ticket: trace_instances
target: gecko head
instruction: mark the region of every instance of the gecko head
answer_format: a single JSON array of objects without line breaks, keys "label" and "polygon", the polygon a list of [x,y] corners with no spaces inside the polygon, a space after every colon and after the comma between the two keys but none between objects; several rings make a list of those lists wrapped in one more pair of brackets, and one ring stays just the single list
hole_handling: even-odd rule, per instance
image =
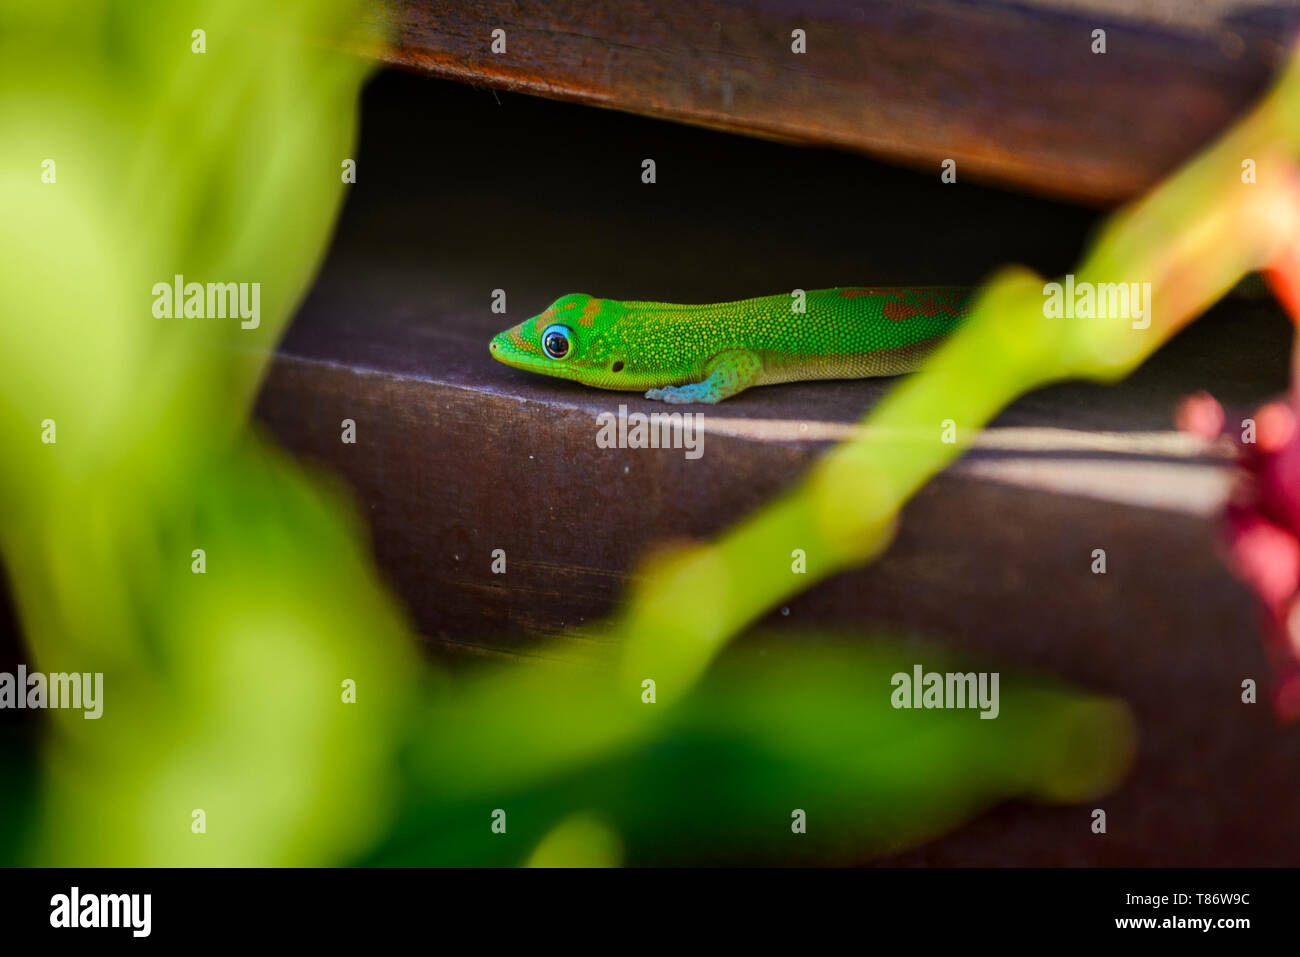
[{"label": "gecko head", "polygon": [[570,294],[560,298],[541,313],[497,334],[490,342],[490,353],[497,360],[516,368],[580,382],[590,386],[609,389],[638,389],[645,388],[628,373],[626,357],[620,354],[619,343],[614,327],[627,310],[624,304],[618,300],[601,299],[584,294]]}]

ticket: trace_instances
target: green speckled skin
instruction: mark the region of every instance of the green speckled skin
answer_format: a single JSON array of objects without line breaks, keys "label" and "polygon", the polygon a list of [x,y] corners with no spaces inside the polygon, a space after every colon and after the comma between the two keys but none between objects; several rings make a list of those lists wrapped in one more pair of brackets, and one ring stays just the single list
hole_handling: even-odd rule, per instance
[{"label": "green speckled skin", "polygon": [[[898,374],[911,371],[968,313],[969,289],[944,287],[846,287],[807,292],[804,312],[796,312],[797,298],[788,293],[704,306],[601,299],[581,294],[563,296],[542,313],[496,335],[490,343],[491,355],[508,365],[605,389],[647,391],[648,397],[673,402],[717,402],[750,386],[809,379],[855,378]],[[569,349],[562,358],[552,358],[542,346],[543,335],[559,326]]]}]

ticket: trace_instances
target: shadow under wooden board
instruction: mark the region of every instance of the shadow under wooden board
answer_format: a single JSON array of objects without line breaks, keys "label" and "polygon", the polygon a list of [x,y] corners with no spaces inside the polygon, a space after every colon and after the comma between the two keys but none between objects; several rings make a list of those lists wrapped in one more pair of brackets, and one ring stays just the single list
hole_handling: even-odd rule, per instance
[{"label": "shadow under wooden board", "polygon": [[[426,639],[429,654],[461,668],[503,660],[584,659],[592,649],[583,639],[550,640],[615,608],[639,557],[664,538],[712,536],[780,491],[896,383],[887,379],[761,387],[706,412],[704,455],[688,461],[681,450],[599,450],[594,441],[600,411],[663,409],[631,393],[605,393],[503,367],[488,356],[487,338],[566,292],[699,301],[850,282],[974,282],[1002,261],[1026,261],[1045,273],[1065,271],[1095,222],[1091,212],[960,183],[956,187],[837,152],[793,148],[657,121],[389,72],[370,85],[363,106],[359,172],[322,273],[282,344],[259,401],[258,416],[293,453],[344,479],[366,520],[380,567]],[[906,506],[897,539],[877,563],[821,584],[762,622],[773,638],[747,637],[730,654],[798,654],[781,636],[832,628],[847,636],[882,633],[1040,672],[1129,701],[1139,718],[1139,765],[1105,807],[1118,826],[1103,838],[1090,833],[1087,809],[1009,805],[894,862],[957,864],[1289,864],[1300,854],[1297,781],[1300,739],[1239,699],[1241,678],[1268,679],[1249,597],[1220,564],[1213,515],[1228,480],[1225,458],[1171,431],[1173,408],[1182,395],[1207,387],[1243,415],[1286,385],[1289,324],[1271,303],[1228,300],[1114,388],[1067,382],[1014,403],[969,454]],[[638,181],[635,158],[651,140],[673,170],[650,191]],[[509,575],[492,575],[491,551],[507,552]],[[1089,571],[1095,547],[1107,549],[1108,574]],[[508,292],[508,315],[490,312],[495,288]],[[357,444],[340,443],[342,419],[356,421]]]},{"label": "shadow under wooden board", "polygon": [[[1289,0],[1199,0],[1187,3],[1135,4],[1112,0],[825,0],[632,0],[613,4],[590,0],[395,0],[388,4],[398,42],[380,55],[390,64],[446,78],[763,136],[861,151],[933,172],[947,159],[956,160],[958,175],[1101,205],[1126,200],[1144,191],[1220,132],[1258,97],[1283,61],[1300,25],[1300,7]],[[804,53],[794,52],[794,31],[803,31]],[[1105,53],[1098,52],[1097,30],[1104,31]]]}]

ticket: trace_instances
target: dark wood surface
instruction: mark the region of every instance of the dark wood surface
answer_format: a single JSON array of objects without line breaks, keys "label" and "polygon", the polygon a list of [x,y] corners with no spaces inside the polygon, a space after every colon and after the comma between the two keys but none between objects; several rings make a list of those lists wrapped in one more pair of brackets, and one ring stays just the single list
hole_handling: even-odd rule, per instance
[{"label": "dark wood surface", "polygon": [[[937,178],[941,160],[955,158],[959,174],[1094,203],[1112,203],[1139,194],[1207,142],[1257,97],[1282,59],[1300,20],[1295,3],[1212,0],[1166,5],[1120,4],[1103,0],[978,0],[807,0],[797,4],[775,0],[477,0],[393,0],[399,42],[384,57],[394,65],[457,80],[759,135],[857,150],[924,169]],[[791,31],[806,30],[807,53],[791,52]],[[1106,30],[1107,53],[1092,53],[1092,31]],[[506,31],[506,53],[491,52],[492,30]]]},{"label": "dark wood surface", "polygon": [[[361,504],[381,567],[437,658],[462,666],[548,655],[579,659],[591,650],[580,640],[547,640],[613,610],[640,555],[663,538],[712,536],[789,484],[828,446],[823,436],[854,421],[892,386],[889,380],[796,384],[758,389],[707,413],[705,456],[688,462],[679,451],[597,450],[594,418],[600,410],[656,408],[634,394],[604,393],[508,369],[489,358],[489,334],[542,308],[562,292],[703,301],[842,282],[970,282],[1005,259],[1062,271],[1078,253],[1094,219],[1079,209],[963,186],[945,193],[929,179],[827,151],[796,150],[632,117],[387,74],[367,94],[358,182],[323,273],[288,334],[259,401],[259,417],[293,452],[343,478]],[[1208,387],[1242,414],[1285,385],[1289,324],[1268,302],[1230,301],[1194,325],[1127,381],[1111,388],[1069,383],[1027,396],[1005,412],[984,443],[907,505],[897,540],[878,563],[819,585],[764,622],[779,637],[829,627],[943,644],[1125,698],[1139,716],[1141,757],[1128,783],[1105,801],[1111,833],[1092,836],[1086,808],[1005,807],[894,862],[961,864],[1294,864],[1300,857],[1300,733],[1276,726],[1266,706],[1239,703],[1241,679],[1268,680],[1249,597],[1218,562],[1212,516],[1228,476],[1223,458],[1190,446],[1170,431],[1175,402],[1190,391]],[[655,188],[640,185],[634,160],[640,139],[655,141],[671,172]],[[889,229],[877,233],[827,199],[847,191]],[[489,312],[491,289],[507,289],[509,315]],[[1090,574],[1091,550],[1107,549],[1109,574]],[[357,445],[339,443],[341,419],[357,421]],[[506,549],[508,574],[491,574],[492,549]],[[434,149],[447,135],[470,131],[456,151]],[[525,144],[537,160],[516,160]]]}]

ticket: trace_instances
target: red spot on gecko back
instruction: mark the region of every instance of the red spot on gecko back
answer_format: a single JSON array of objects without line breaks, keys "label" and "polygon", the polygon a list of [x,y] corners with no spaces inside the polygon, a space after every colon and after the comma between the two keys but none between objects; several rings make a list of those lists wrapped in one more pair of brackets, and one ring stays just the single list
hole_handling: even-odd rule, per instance
[{"label": "red spot on gecko back", "polygon": [[919,316],[930,318],[942,316],[949,318],[958,318],[962,313],[955,304],[932,295],[924,294],[917,294],[891,300],[883,304],[882,311],[884,317],[892,321],[903,321]]},{"label": "red spot on gecko back", "polygon": [[956,318],[961,314],[955,305],[931,293],[905,287],[856,287],[839,289],[839,295],[843,298],[871,297],[881,299],[883,315],[892,321],[901,321],[920,316],[932,317],[942,315]]},{"label": "red spot on gecko back", "polygon": [[914,304],[896,300],[892,300],[883,305],[883,316],[892,321],[904,321],[912,318],[922,313],[921,308]]}]

